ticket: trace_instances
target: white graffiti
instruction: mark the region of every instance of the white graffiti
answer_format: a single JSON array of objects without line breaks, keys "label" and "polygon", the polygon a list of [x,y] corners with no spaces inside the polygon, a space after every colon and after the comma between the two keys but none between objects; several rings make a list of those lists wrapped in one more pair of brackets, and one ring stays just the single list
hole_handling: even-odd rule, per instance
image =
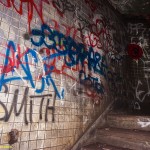
[{"label": "white graffiti", "polygon": [[147,121],[141,121],[139,118],[137,123],[143,128],[148,127],[150,127],[150,119],[147,119]]},{"label": "white graffiti", "polygon": [[137,102],[134,103],[133,101],[133,103],[134,109],[139,110],[141,109],[140,104]]},{"label": "white graffiti", "polygon": [[120,53],[112,51],[111,50],[108,54],[109,58],[112,60],[113,60],[118,63],[123,60],[124,55],[125,57],[125,53],[126,52],[122,51]]},{"label": "white graffiti", "polygon": [[[141,81],[142,80],[138,80],[138,83],[136,89],[136,98],[141,102],[143,102],[146,97],[146,96],[150,96],[150,89],[148,80],[148,76],[146,79],[147,83],[147,92],[143,90],[138,90],[141,85],[143,85]],[[145,94],[141,96],[141,94],[143,94],[144,92]]]},{"label": "white graffiti", "polygon": [[143,57],[149,59],[150,57],[148,53],[148,50],[150,46],[149,40],[150,28],[144,27],[146,26],[142,23],[133,23],[135,24],[129,23],[128,26],[128,32],[130,36],[131,40],[131,44],[132,43],[138,44],[141,48],[142,46],[143,52]]}]

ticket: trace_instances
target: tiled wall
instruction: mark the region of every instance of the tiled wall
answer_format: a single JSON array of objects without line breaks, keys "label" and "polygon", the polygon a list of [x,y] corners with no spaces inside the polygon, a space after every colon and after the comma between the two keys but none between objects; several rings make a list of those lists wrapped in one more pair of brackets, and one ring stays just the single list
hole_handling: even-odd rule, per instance
[{"label": "tiled wall", "polygon": [[149,67],[150,63],[150,38],[149,40],[150,35],[150,31],[149,22],[148,24],[146,20],[136,19],[135,21],[134,19],[128,21],[128,30],[129,44],[134,44],[139,46],[142,50],[142,56],[140,56],[140,50],[137,54],[137,55],[139,59],[133,59],[128,55],[126,58],[124,68],[124,74],[125,78],[124,79],[126,82],[124,88],[126,92],[125,96],[132,108],[140,112],[141,113],[150,113],[149,108],[149,98],[149,91],[150,93],[149,85],[150,81],[149,77],[150,73]]},{"label": "tiled wall", "polygon": [[[8,142],[12,143],[12,149],[17,150],[45,149],[46,150],[69,150],[87,128],[105,109],[108,105],[117,95],[116,91],[121,75],[121,64],[123,56],[123,52],[126,45],[125,38],[125,29],[119,18],[115,13],[108,5],[105,1],[96,2],[88,0],[76,0],[72,1],[66,0],[44,0],[27,0],[25,3],[18,0],[8,0],[6,1],[0,1],[0,68],[1,72],[0,81],[0,136],[1,140],[0,149],[9,146]],[[19,131],[15,133],[12,129],[16,129]],[[17,143],[14,139],[18,138]]]}]

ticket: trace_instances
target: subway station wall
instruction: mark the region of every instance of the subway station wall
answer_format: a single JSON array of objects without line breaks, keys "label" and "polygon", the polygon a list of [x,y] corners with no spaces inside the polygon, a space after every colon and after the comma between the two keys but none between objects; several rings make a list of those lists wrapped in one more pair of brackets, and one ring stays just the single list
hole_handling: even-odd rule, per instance
[{"label": "subway station wall", "polygon": [[8,0],[4,1],[0,1],[0,137],[1,141],[0,146],[2,148],[11,146],[15,150],[29,150],[33,149],[56,150],[70,150],[73,145],[79,138],[93,121],[102,113],[111,101],[117,98],[122,80],[122,61],[126,44],[126,34],[124,25],[112,9],[108,6],[107,2],[102,0],[98,2],[89,0],[28,0],[24,1],[14,0]]}]

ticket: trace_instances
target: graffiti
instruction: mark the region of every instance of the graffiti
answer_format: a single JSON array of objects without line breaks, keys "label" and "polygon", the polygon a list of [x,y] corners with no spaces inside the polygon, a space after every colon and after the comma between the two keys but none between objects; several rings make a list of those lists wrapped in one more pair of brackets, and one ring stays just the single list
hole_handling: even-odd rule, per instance
[{"label": "graffiti", "polygon": [[149,80],[150,79],[146,78],[147,86],[147,91],[141,90],[138,89],[142,86],[143,82],[142,84],[141,80],[138,80],[137,86],[136,89],[136,98],[141,102],[142,102],[146,99],[145,98],[150,96],[150,89],[149,84]]},{"label": "graffiti", "polygon": [[[94,48],[95,48],[108,52],[106,51],[110,51],[114,48],[113,47],[112,43],[113,44],[111,32],[109,23],[107,19],[101,14],[96,14],[94,18],[94,16],[92,17],[93,19],[92,23],[87,19],[86,19],[82,16],[80,12],[80,7],[76,13],[76,17],[79,21],[78,26],[78,30],[80,33],[80,34],[82,41],[87,47],[90,46]],[[83,32],[85,29],[85,33]]]},{"label": "graffiti", "polygon": [[[58,97],[61,97],[61,95],[58,91],[56,86],[52,78],[51,77],[51,71],[52,69],[50,67],[49,74],[46,75],[46,79],[44,75],[48,68],[46,68],[43,64],[41,56],[34,50],[30,49],[27,49],[22,55],[20,52],[20,47],[17,52],[16,49],[16,47],[14,43],[15,42],[9,41],[8,46],[6,52],[6,57],[4,54],[0,54],[5,57],[5,60],[4,65],[1,70],[0,83],[0,90],[1,90],[3,85],[11,81],[18,80],[22,80],[26,86],[30,86],[30,84],[33,89],[35,89],[36,94],[37,93],[41,93],[45,90],[45,85],[51,86],[49,85],[52,84],[56,92]],[[39,74],[34,78],[37,80],[41,80],[41,88],[37,88],[33,80],[32,74],[31,71],[36,71],[36,65],[39,63],[41,63],[41,68],[39,68]],[[14,72],[18,74],[18,76],[10,77],[6,78],[6,73],[9,73],[10,71]],[[24,70],[25,76],[23,76],[16,70],[20,67]],[[21,60],[24,56],[25,62],[21,61]],[[30,55],[33,59],[30,60]],[[29,81],[29,83],[26,82]],[[11,57],[12,55],[12,59]],[[31,61],[31,65],[30,63]]]},{"label": "graffiti", "polygon": [[[86,29],[87,28],[88,29],[90,25],[90,24],[89,20],[85,19],[79,12],[80,12],[80,8],[77,8],[76,12],[75,10],[75,15],[77,19],[78,19],[81,23],[79,23],[78,23],[79,25],[78,29],[80,32],[84,30],[82,29]],[[82,26],[81,25],[81,24],[82,22]]]},{"label": "graffiti", "polygon": [[72,90],[72,92],[74,96],[78,96],[84,94],[85,94],[89,97],[92,97],[93,104],[97,105],[101,103],[100,102],[103,98],[103,96],[105,92],[104,87],[101,81],[100,82],[100,78],[90,76],[89,73],[87,76],[86,74],[82,69],[79,73],[79,81],[81,82],[77,83],[77,82],[72,86],[70,90]]},{"label": "graffiti", "polygon": [[149,27],[148,29],[146,26],[145,27],[143,23],[133,23],[135,24],[129,23],[128,26],[128,32],[130,36],[133,36],[137,37],[144,36],[148,37],[148,36],[150,33]]},{"label": "graffiti", "polygon": [[[82,22],[82,26],[84,23],[84,27],[88,27],[90,23],[88,20],[87,20],[80,14],[81,10],[80,6],[77,6],[73,4],[67,0],[53,0],[52,3],[52,4],[57,11],[60,16],[63,17],[63,15],[64,15],[66,11],[73,12],[73,16],[77,16],[75,17]],[[85,0],[86,4],[88,4],[93,12],[94,11],[97,9],[97,6],[93,4],[94,3],[88,0]]]},{"label": "graffiti", "polygon": [[[77,19],[77,21],[75,18],[75,22],[76,20],[78,24],[78,31],[80,32],[80,36],[82,40],[82,43],[88,47],[89,46],[94,47],[92,48],[97,48],[104,51],[110,51],[114,48],[113,47],[112,43],[113,45],[112,39],[111,32],[108,19],[105,18],[103,14],[89,14],[89,17],[91,20],[88,19],[82,15],[82,11],[81,11],[80,7],[77,7],[76,12],[75,10],[75,15]],[[100,6],[104,4],[96,3],[95,5],[95,2],[90,0],[85,0],[85,3],[90,6],[90,7],[92,11],[96,11],[97,7],[99,7],[103,8],[104,7]]]},{"label": "graffiti", "polygon": [[0,3],[4,5],[4,6],[9,8],[13,7],[16,12],[21,15],[22,15],[26,12],[23,12],[23,6],[25,3],[27,7],[28,23],[29,33],[31,30],[31,28],[30,27],[32,19],[33,19],[34,11],[35,10],[39,17],[42,23],[44,23],[43,16],[43,3],[45,3],[49,4],[49,1],[47,0],[40,0],[39,3],[37,1],[33,0],[23,0],[22,2],[22,0],[19,2],[19,6],[20,7],[16,6],[16,4],[14,0],[8,0],[5,2],[1,0],[0,1]]},{"label": "graffiti", "polygon": [[63,14],[67,11],[71,12],[75,12],[76,8],[76,6],[67,0],[53,0],[52,3],[54,7],[54,9],[55,7],[57,11],[60,16],[63,17]]},{"label": "graffiti", "polygon": [[[110,27],[106,20],[104,16],[99,14],[97,19],[96,17],[94,23],[91,23],[86,26],[89,28],[89,32],[86,32],[85,36],[84,37],[85,44],[88,46],[90,46],[94,48],[102,50],[106,55],[109,52],[114,50],[112,37]],[[79,29],[80,33],[81,31],[83,32],[84,27],[81,28],[81,25]]]},{"label": "graffiti", "polygon": [[[85,72],[84,85],[86,85],[88,81],[92,84],[91,88],[94,89],[87,88],[86,93],[89,96],[93,97],[93,93],[96,95],[94,92],[90,93],[95,90],[98,95],[102,95],[104,90],[102,84],[92,77],[92,73],[95,73],[104,76],[105,79],[109,80],[110,71],[108,67],[106,62],[106,58],[89,46],[88,49],[81,43],[75,42],[70,36],[66,36],[56,30],[50,28],[50,26],[43,24],[40,29],[32,29],[31,43],[37,47],[41,47],[38,52],[36,49],[25,48],[27,49],[21,54],[21,49],[19,45],[16,46],[13,41],[9,41],[6,50],[6,54],[0,53],[1,56],[4,57],[4,63],[1,67],[0,86],[0,90],[2,90],[3,85],[7,85],[6,84],[11,81],[20,80],[28,87],[32,87],[36,93],[42,93],[46,87],[52,86],[57,95],[60,99],[64,99],[64,91],[63,84],[61,84],[61,88],[59,92],[55,82],[58,79],[53,79],[52,75],[54,72],[58,74],[66,76],[72,79],[76,82],[80,83],[80,76],[76,77],[72,74],[76,73],[80,74],[81,71]],[[12,76],[8,76],[6,75],[11,72],[18,75]],[[40,86],[37,86],[35,82],[40,81]],[[17,70],[23,69],[23,75]],[[65,71],[70,70],[71,74]],[[31,109],[32,111],[32,104]],[[98,34],[100,33],[95,33]],[[59,67],[58,65],[59,62]]]},{"label": "graffiti", "polygon": [[120,52],[120,53],[112,51],[111,51],[107,53],[109,54],[108,55],[111,60],[117,63],[118,63],[123,60],[125,54],[123,53],[125,52]]},{"label": "graffiti", "polygon": [[[41,30],[37,29],[32,29],[32,35],[31,40],[32,44],[38,47],[41,46],[46,46],[42,48],[38,52],[34,49],[27,48],[25,52],[23,53],[20,52],[20,47],[15,45],[13,41],[9,41],[6,52],[6,55],[0,54],[5,58],[4,65],[1,66],[0,87],[1,90],[3,85],[11,81],[18,80],[22,80],[26,86],[30,86],[34,89],[36,93],[42,93],[46,86],[53,86],[54,90],[59,98],[62,99],[64,96],[64,90],[62,87],[60,93],[55,84],[55,79],[53,79],[51,75],[54,72],[58,74],[64,75],[80,83],[80,77],[77,79],[69,74],[68,75],[65,71],[66,68],[72,72],[78,72],[88,70],[88,72],[93,72],[103,76],[107,79],[109,79],[110,70],[108,72],[108,67],[106,63],[105,56],[101,56],[99,53],[94,51],[92,47],[89,47],[89,50],[85,49],[84,45],[80,43],[76,43],[71,37],[67,37],[61,33],[55,30],[51,30],[51,28],[45,24],[41,26]],[[90,77],[86,75],[84,85],[86,85],[88,81],[92,84],[91,89],[86,88],[86,95],[93,97],[93,93],[96,96],[95,92],[90,92],[95,90],[101,96],[104,92],[103,85],[98,82],[98,79],[94,79],[91,75]],[[36,67],[39,63],[41,64],[37,75],[33,77],[32,73],[36,71]],[[10,73],[8,72],[17,73],[18,76],[11,77],[7,77],[6,73]],[[24,77],[17,71],[21,67],[24,72]],[[41,86],[36,87],[36,81],[40,81]],[[62,65],[58,69],[57,63],[62,61]],[[45,39],[48,37],[50,42]],[[36,42],[34,37],[36,37]],[[37,40],[37,36],[38,38],[40,40]],[[32,104],[31,109],[32,111]]]},{"label": "graffiti", "polygon": [[[29,88],[27,87],[24,92],[23,98],[21,104],[20,108],[18,110],[17,104],[18,106],[18,98],[19,90],[17,89],[15,90],[13,100],[11,104],[11,106],[9,112],[5,104],[1,101],[0,100],[0,104],[2,108],[4,111],[4,115],[1,119],[0,117],[0,121],[5,121],[6,123],[9,119],[14,109],[14,112],[15,116],[19,116],[23,109],[24,106],[24,121],[26,125],[29,123],[27,116],[28,112],[27,111],[27,107],[29,107],[30,112],[29,113],[29,119],[32,124],[33,120],[32,122],[33,105],[32,107],[33,103],[31,102],[34,100],[30,100],[30,104],[28,105],[27,104],[28,98]],[[45,101],[45,97],[48,97],[47,102],[45,109],[45,120],[47,123],[48,119],[48,110],[52,110],[52,122],[54,122],[54,118],[55,104],[56,94],[54,95],[53,102],[53,106],[49,106],[50,99],[48,98],[53,96],[50,94],[46,94],[48,95],[43,95],[37,96],[39,95],[35,96],[37,95],[32,96],[31,94],[30,98],[32,99],[36,97],[37,98],[42,98],[41,100],[39,112],[39,119],[42,120],[42,116],[43,102]]]},{"label": "graffiti", "polygon": [[4,93],[8,93],[8,87],[5,83],[3,86],[5,90],[4,89]]},{"label": "graffiti", "polygon": [[106,54],[114,50],[112,43],[112,40],[110,36],[105,32],[104,32],[100,35],[102,36],[97,36],[91,33],[90,33],[86,36],[84,37],[86,45],[90,46],[94,48],[100,49],[101,50]]},{"label": "graffiti", "polygon": [[[134,81],[130,87],[134,87],[134,94],[135,96],[133,104],[135,109],[138,109],[142,111],[142,105],[145,105],[141,103],[146,103],[150,95],[149,78],[149,57],[150,59],[149,50],[150,44],[149,40],[150,30],[149,26],[147,26],[147,24],[143,22],[138,22],[134,23],[128,23],[128,33],[130,42],[133,49],[131,50],[130,55],[132,55],[132,59],[134,56],[134,61],[135,59],[136,63],[133,61],[130,63],[135,64],[133,68],[132,69],[132,74],[133,72],[136,74],[136,78],[132,81]],[[136,50],[138,49],[139,51]],[[140,59],[137,58],[139,57]]]},{"label": "graffiti", "polygon": [[0,104],[3,108],[5,112],[4,117],[0,118],[1,122],[2,120],[6,122],[8,121],[13,110],[14,108],[14,113],[16,116],[20,115],[21,112],[24,105],[24,118],[25,124],[28,124],[27,117],[27,112],[26,114],[27,108],[27,96],[29,88],[26,88],[24,93],[24,97],[23,97],[21,105],[19,111],[17,109],[17,103],[19,90],[15,90],[13,99],[9,113],[6,107],[3,103],[3,102],[0,101]]},{"label": "graffiti", "polygon": [[[79,27],[80,30],[87,27],[87,28],[91,30],[91,33],[85,37],[85,41],[90,41],[86,44],[92,46],[93,48],[97,46],[100,49],[106,50],[107,51],[112,49],[112,45],[110,35],[108,32],[108,29],[105,29],[105,22],[103,18],[103,22],[101,19],[97,19],[95,24],[90,24],[90,22],[84,18],[83,17],[80,13],[79,14],[80,8],[72,4],[67,0],[64,1],[60,0],[55,1],[53,0],[52,3],[53,5],[61,15],[64,14],[64,13],[66,10],[74,12],[76,15],[77,19],[79,19],[82,23],[83,28]],[[7,0],[7,2],[4,2],[0,1],[4,6],[10,8],[10,7],[14,7],[14,9],[18,14],[23,15],[23,5],[26,4],[27,8],[28,17],[28,21],[29,33],[26,33],[22,36],[28,41],[31,35],[31,24],[33,17],[34,9],[40,19],[42,24],[46,22],[44,21],[43,16],[43,7],[44,3],[46,4],[50,4],[48,0],[40,0],[40,1],[36,3],[34,0],[30,1],[28,0],[24,1],[20,1],[19,6],[16,6],[16,5],[13,0]],[[66,36],[68,36],[68,33],[71,33],[71,30],[74,29],[73,37],[74,38],[78,31],[76,30],[72,27],[70,28],[63,25],[66,29]],[[98,27],[96,27],[96,32],[92,30],[95,30],[95,26],[100,26],[101,22],[103,25],[103,31],[98,30]],[[93,10],[94,6],[92,6],[92,2],[86,0],[86,3],[93,7],[92,8]],[[53,22],[58,25],[55,20],[50,20]],[[98,34],[101,32],[101,35],[95,35],[98,31]],[[93,39],[92,37],[94,36],[92,35],[97,36]],[[82,43],[85,44],[85,42]],[[103,35],[103,40],[102,38]],[[56,28],[58,28],[57,26]],[[106,39],[105,37],[106,35]]]},{"label": "graffiti", "polygon": [[98,94],[104,94],[104,85],[103,87],[102,83],[100,83],[98,78],[91,77],[89,74],[87,78],[86,75],[84,71],[82,70],[81,70],[79,75],[80,83],[84,85],[85,86],[87,90],[88,90],[92,93],[93,97],[96,91]]},{"label": "graffiti", "polygon": [[[74,41],[71,37],[67,37],[57,31],[53,30],[53,32],[47,25],[43,25],[41,28],[41,30],[36,29],[32,30],[33,37],[34,36],[38,36],[39,38],[40,39],[36,41],[35,42],[33,38],[31,38],[31,42],[36,46],[41,46],[44,44],[50,51],[55,49],[56,53],[42,59],[47,60],[53,59],[53,63],[55,60],[56,58],[64,56],[65,67],[69,68],[74,66],[79,65],[78,68],[80,68],[78,71],[87,69],[85,67],[87,63],[88,69],[88,70],[93,71],[102,75],[106,76],[107,65],[105,65],[105,59],[104,55],[102,58],[101,56],[98,52],[94,52],[93,48],[89,48],[89,51],[85,50],[84,45],[79,43],[74,42]],[[45,40],[45,33],[44,35],[45,30],[47,30],[48,36],[52,44],[53,45],[48,45]],[[58,70],[56,71],[55,63],[51,64],[51,68],[53,64],[53,70],[51,71],[55,71],[58,72]],[[63,75],[63,66],[61,71]],[[54,40],[57,39],[58,39],[58,41]]]},{"label": "graffiti", "polygon": [[[1,70],[1,75],[0,79],[1,83],[0,82],[0,87],[2,90],[2,86],[11,81],[18,80],[22,80],[25,84],[25,85],[29,86],[31,85],[34,90],[35,88],[35,92],[38,93],[40,93],[44,91],[45,85],[50,86],[50,82],[56,92],[58,97],[61,98],[63,93],[63,91],[61,92],[62,94],[59,93],[56,86],[54,81],[51,76],[52,71],[53,72],[56,72],[61,73],[62,70],[57,70],[53,64],[47,64],[46,61],[42,61],[46,58],[41,58],[41,57],[36,51],[31,49],[27,49],[23,54],[20,53],[19,48],[17,52],[16,49],[15,45],[11,40],[8,44],[8,47],[6,51],[6,57],[5,55],[1,55],[5,57],[4,65]],[[96,52],[95,58],[91,58],[91,55],[94,53],[92,49],[91,49],[89,54],[84,56],[83,54],[83,57],[79,52],[79,58],[81,55],[82,57],[77,60],[81,60],[82,67],[85,64],[82,62],[82,58],[84,62],[84,60],[87,56],[90,62],[89,64],[88,62],[88,66],[91,71],[93,67],[94,69],[94,70],[98,72],[99,71],[100,74],[105,74],[105,72],[103,68],[107,68],[106,67],[103,63],[104,62],[104,58],[102,56],[101,70],[99,70],[97,69],[96,65],[98,65],[97,58],[101,56],[97,53]],[[35,67],[37,63],[41,63],[41,67],[38,74],[35,79],[41,81],[41,88],[38,89],[35,85],[32,75],[31,70],[34,71]],[[7,77],[6,74],[10,72],[10,71],[15,72],[19,75],[17,76],[11,77]],[[25,76],[23,76],[16,70],[20,68],[20,67],[24,70]],[[33,57],[35,59],[29,62],[29,56]],[[71,66],[75,65],[76,63],[73,64],[69,63],[65,63],[68,64],[68,67]],[[52,56],[57,56],[57,52],[55,55],[51,55],[52,58],[54,57]],[[22,59],[23,57],[25,60],[25,62],[21,61]],[[51,59],[51,58],[47,57],[49,58],[46,57],[47,60]],[[47,71],[48,68],[50,68],[51,69]],[[66,75],[67,75],[65,72],[63,73]],[[40,71],[41,69],[41,73],[40,75]],[[28,83],[25,81],[29,81]],[[70,56],[71,58],[71,53]]]},{"label": "graffiti", "polygon": [[[98,52],[94,52],[93,48],[90,47],[88,51],[86,50],[84,45],[80,43],[76,43],[71,37],[65,37],[65,35],[54,30],[52,31],[49,26],[45,25],[41,25],[41,30],[36,29],[32,30],[33,37],[34,36],[39,37],[39,40],[35,41],[32,37],[31,40],[32,44],[39,47],[40,46],[44,45],[47,48],[51,50],[55,50],[56,52],[56,53],[47,57],[43,58],[44,60],[53,59],[54,59],[61,56],[61,57],[64,56],[65,65],[67,65],[67,67],[72,67],[76,65],[80,65],[80,70],[84,69],[86,63],[88,66],[88,68],[91,72],[93,69],[93,71],[105,76],[105,73],[103,68],[107,68],[107,65],[104,64],[105,58],[106,57],[101,57],[101,56]],[[51,44],[47,44],[46,38],[44,32],[47,31],[49,32],[48,37],[50,41],[49,43],[53,43]],[[58,41],[57,41],[54,39],[58,39]]]},{"label": "graffiti", "polygon": [[39,98],[48,97],[46,96],[52,97],[52,94],[45,94],[41,95],[31,95],[30,98]]},{"label": "graffiti", "polygon": [[[47,116],[49,115],[47,114],[49,109],[52,110],[52,122],[56,121],[55,120],[54,117],[55,107],[56,93],[54,93],[53,104],[53,106],[49,106],[50,100],[51,99],[48,99],[46,107],[45,115],[45,119],[46,123],[48,120]],[[31,95],[30,98],[43,98],[41,100],[40,109],[39,114],[40,112],[40,117],[39,117],[42,121],[42,108],[44,100],[44,97],[52,97],[52,94],[46,94],[42,95]]]},{"label": "graffiti", "polygon": [[147,120],[141,121],[139,118],[137,123],[143,128],[149,127],[150,125],[150,119],[145,119]]},{"label": "graffiti", "polygon": [[74,27],[72,26],[67,26],[63,24],[61,25],[64,26],[66,30],[65,36],[72,36],[72,37],[74,40],[77,35],[78,30]]},{"label": "graffiti", "polygon": [[128,31],[130,38],[131,43],[136,44],[138,44],[141,48],[142,46],[143,52],[143,57],[147,59],[149,59],[149,55],[148,53],[150,45],[149,37],[150,33],[150,28],[146,27],[143,23],[133,23],[135,24],[129,23],[128,26]]}]

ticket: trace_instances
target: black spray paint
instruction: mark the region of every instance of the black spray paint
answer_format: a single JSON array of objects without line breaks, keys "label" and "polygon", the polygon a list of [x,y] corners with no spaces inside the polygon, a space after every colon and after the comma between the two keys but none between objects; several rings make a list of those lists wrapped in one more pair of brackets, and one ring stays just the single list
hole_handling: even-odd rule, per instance
[{"label": "black spray paint", "polygon": [[[0,121],[3,121],[8,122],[11,115],[14,110],[14,112],[15,116],[19,116],[23,109],[24,106],[24,113],[23,111],[24,117],[24,121],[26,125],[27,125],[30,120],[30,123],[34,122],[33,121],[32,117],[33,111],[33,100],[30,100],[29,107],[30,112],[29,113],[29,120],[28,122],[27,115],[27,109],[28,105],[27,104],[28,98],[29,88],[27,87],[24,92],[24,94],[23,99],[22,99],[20,108],[18,110],[18,98],[19,90],[17,89],[15,90],[13,99],[11,105],[10,110],[8,110],[5,104],[1,101],[0,100],[0,104],[4,111],[4,116],[0,118]],[[48,119],[48,110],[52,110],[52,122],[54,122],[54,115],[55,107],[56,93],[55,93],[53,101],[53,106],[49,106],[50,101],[49,97],[52,97],[52,94],[38,95],[31,95],[30,98],[41,98],[40,106],[39,111],[39,118],[41,121],[42,117],[42,113],[43,105],[44,100],[48,100],[47,101],[45,109],[45,120],[47,123]],[[46,98],[47,97],[49,98]]]}]

